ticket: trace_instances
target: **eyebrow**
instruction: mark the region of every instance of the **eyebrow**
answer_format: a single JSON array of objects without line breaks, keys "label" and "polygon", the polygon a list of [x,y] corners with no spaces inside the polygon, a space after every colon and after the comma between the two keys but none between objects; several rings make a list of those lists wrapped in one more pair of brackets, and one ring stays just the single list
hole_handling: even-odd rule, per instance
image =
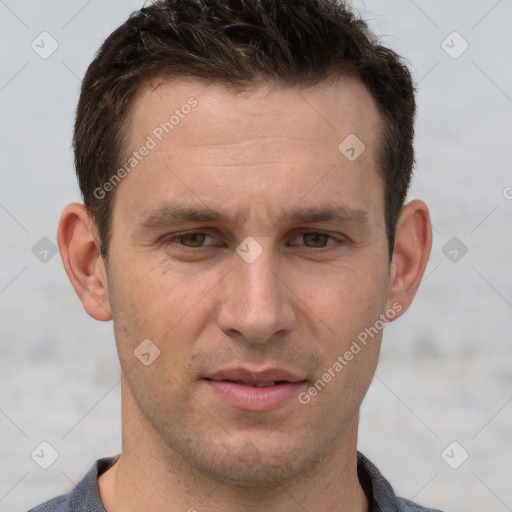
[{"label": "eyebrow", "polygon": [[141,221],[137,225],[137,230],[153,230],[166,229],[178,222],[197,222],[231,224],[238,225],[244,220],[236,216],[206,207],[201,208],[175,203],[167,204],[152,210],[146,210],[142,215]]},{"label": "eyebrow", "polygon": [[328,206],[312,207],[305,208],[303,207],[297,207],[280,215],[277,222],[282,223],[289,221],[297,223],[310,223],[334,221],[335,223],[345,224],[349,223],[358,225],[363,228],[369,228],[368,212],[362,210],[343,206],[327,205]]},{"label": "eyebrow", "polygon": [[[238,227],[246,221],[249,215],[249,211],[231,213],[213,209],[208,207],[200,208],[194,206],[176,203],[170,203],[154,209],[145,211],[136,227],[137,232],[164,230],[179,222],[216,223]],[[280,214],[274,224],[298,223],[309,224],[323,222],[333,222],[343,225],[351,225],[364,232],[370,232],[370,222],[366,211],[350,207],[335,205],[324,205],[320,206],[305,207],[297,206]]]}]

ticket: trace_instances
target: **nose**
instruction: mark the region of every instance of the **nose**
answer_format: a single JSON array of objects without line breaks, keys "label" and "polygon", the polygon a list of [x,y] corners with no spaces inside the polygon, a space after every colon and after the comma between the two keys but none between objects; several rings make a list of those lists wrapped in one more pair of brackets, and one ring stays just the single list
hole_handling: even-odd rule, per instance
[{"label": "nose", "polygon": [[286,284],[286,277],[279,269],[271,249],[264,249],[260,256],[250,264],[235,253],[233,257],[233,267],[224,280],[220,310],[218,316],[218,325],[227,336],[243,338],[249,342],[264,343],[273,338],[279,337],[290,331],[293,327],[295,322],[295,314],[293,306],[293,293]]}]

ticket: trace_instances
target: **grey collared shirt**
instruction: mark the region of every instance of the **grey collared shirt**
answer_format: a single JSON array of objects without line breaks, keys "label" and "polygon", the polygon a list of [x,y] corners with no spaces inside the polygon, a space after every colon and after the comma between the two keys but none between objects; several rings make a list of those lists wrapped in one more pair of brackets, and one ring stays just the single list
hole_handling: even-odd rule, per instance
[{"label": "grey collared shirt", "polygon": [[[113,465],[119,456],[98,459],[93,466],[80,482],[67,494],[55,498],[30,510],[29,512],[106,512],[101,502],[97,482],[98,477]],[[367,495],[370,505],[369,512],[442,512],[436,509],[426,508],[405,499],[396,496],[391,486],[376,467],[358,451],[358,475],[361,483]]]}]

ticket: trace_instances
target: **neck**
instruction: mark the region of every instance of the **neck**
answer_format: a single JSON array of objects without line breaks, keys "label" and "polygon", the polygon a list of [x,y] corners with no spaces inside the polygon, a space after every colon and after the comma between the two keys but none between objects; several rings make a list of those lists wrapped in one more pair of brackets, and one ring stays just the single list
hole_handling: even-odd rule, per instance
[{"label": "neck", "polygon": [[344,430],[329,456],[319,462],[306,474],[273,488],[249,487],[218,481],[203,473],[166,445],[144,421],[125,385],[122,390],[123,412],[123,434],[122,453],[115,465],[98,478],[100,497],[107,512],[134,512],[142,509],[158,512],[186,511],[191,512],[239,512],[243,511],[292,512],[299,510],[325,510],[335,512],[368,512],[368,502],[357,476],[357,436],[358,416],[354,417]]}]

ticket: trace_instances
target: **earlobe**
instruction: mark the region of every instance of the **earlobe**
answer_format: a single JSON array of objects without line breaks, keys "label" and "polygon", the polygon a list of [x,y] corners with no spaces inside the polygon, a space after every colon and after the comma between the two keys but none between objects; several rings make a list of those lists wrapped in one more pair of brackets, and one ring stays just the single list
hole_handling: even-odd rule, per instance
[{"label": "earlobe", "polygon": [[432,244],[432,230],[428,208],[424,202],[419,200],[415,200],[410,202],[403,207],[397,227],[393,256],[391,265],[390,284],[388,299],[388,308],[397,302],[401,305],[400,316],[409,308],[423,277],[430,253]]},{"label": "earlobe", "polygon": [[99,242],[94,221],[86,207],[82,204],[74,203],[65,207],[59,222],[57,237],[59,249],[65,270],[72,285],[80,299],[86,312],[92,317],[101,321],[107,321],[112,319],[111,309],[109,305],[107,283],[104,262],[100,255],[99,248]]}]

